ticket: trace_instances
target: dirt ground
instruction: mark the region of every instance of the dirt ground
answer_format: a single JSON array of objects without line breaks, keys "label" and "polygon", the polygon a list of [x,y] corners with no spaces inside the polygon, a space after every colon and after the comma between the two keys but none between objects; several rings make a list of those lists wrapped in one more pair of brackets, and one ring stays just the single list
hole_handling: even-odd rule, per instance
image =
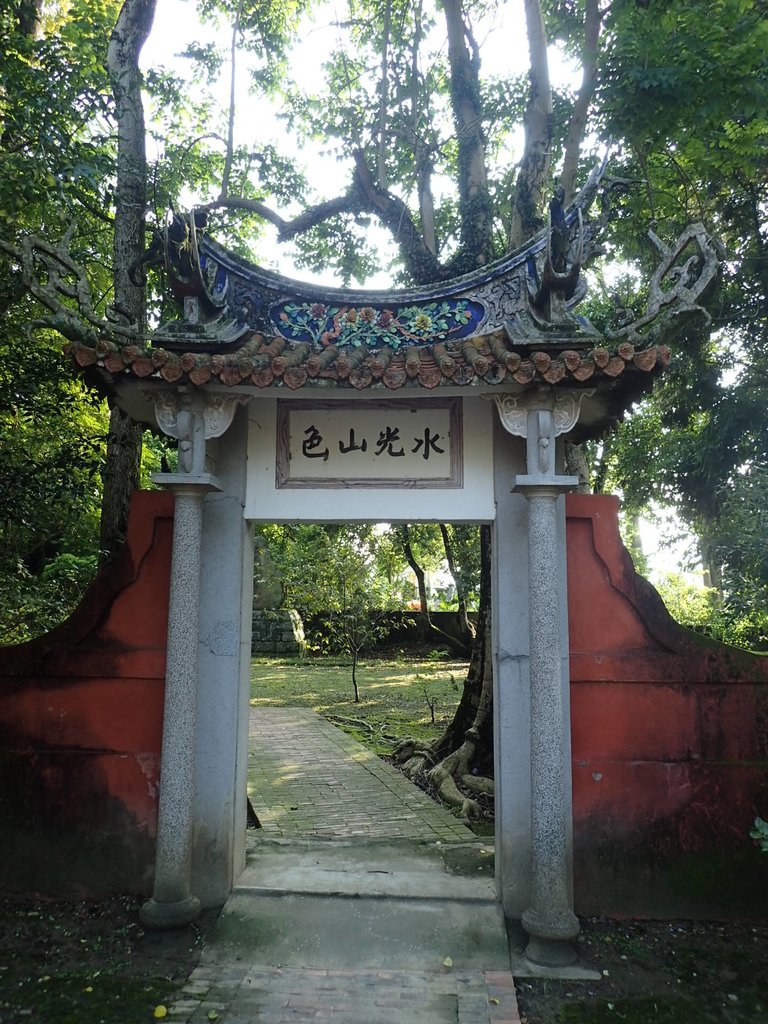
[{"label": "dirt ground", "polygon": [[[197,961],[205,933],[216,917],[207,913],[197,925],[173,934],[146,933],[137,922],[138,901],[127,897],[95,903],[20,897],[0,899],[0,1024],[140,1024],[155,1021],[155,1009],[172,1001],[172,995]],[[587,920],[579,944],[583,964],[601,972],[600,982],[561,982],[519,979],[518,996],[522,1019],[529,1024],[748,1024],[768,1023],[768,923],[708,923]]]},{"label": "dirt ground", "polygon": [[600,982],[558,982],[547,980],[518,979],[517,987],[522,1024],[719,1024],[761,1024],[768,1021],[768,923],[610,921],[593,918],[582,922],[583,928],[579,941],[581,963],[601,973]]}]

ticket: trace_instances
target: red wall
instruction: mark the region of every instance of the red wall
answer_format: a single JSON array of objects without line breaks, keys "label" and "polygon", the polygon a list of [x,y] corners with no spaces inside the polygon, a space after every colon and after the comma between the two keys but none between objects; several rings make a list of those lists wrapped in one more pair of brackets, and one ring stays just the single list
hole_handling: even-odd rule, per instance
[{"label": "red wall", "polygon": [[[572,495],[567,500],[576,902],[578,912],[686,916],[768,912],[768,858],[757,853],[746,835],[756,813],[768,814],[768,659],[703,640],[673,622],[653,588],[636,574],[618,536],[618,501],[613,497]],[[172,498],[158,492],[139,492],[134,497],[126,548],[107,574],[96,581],[76,613],[57,630],[30,643],[0,650],[0,873],[5,889],[149,892],[153,867],[172,527]]]},{"label": "red wall", "polygon": [[636,573],[618,534],[618,499],[608,496],[568,495],[567,507],[576,908],[581,912],[695,916],[768,913],[768,859],[754,848],[747,835],[755,816],[768,814],[768,659],[706,640],[673,622],[655,590]]},{"label": "red wall", "polygon": [[0,648],[0,875],[4,887],[52,892],[79,891],[95,894],[112,891],[147,891],[153,869],[162,720],[173,503],[171,496],[157,492],[139,492],[134,495],[126,544],[120,556],[93,584],[71,619],[47,635],[16,647]]}]

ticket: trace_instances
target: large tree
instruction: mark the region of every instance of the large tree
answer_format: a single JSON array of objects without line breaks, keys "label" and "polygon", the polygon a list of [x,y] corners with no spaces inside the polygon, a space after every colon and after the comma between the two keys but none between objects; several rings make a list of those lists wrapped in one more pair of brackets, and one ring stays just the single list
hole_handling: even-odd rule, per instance
[{"label": "large tree", "polygon": [[[593,485],[619,488],[631,513],[645,512],[650,504],[675,509],[686,528],[698,539],[701,560],[710,581],[725,601],[712,624],[718,633],[765,649],[768,644],[765,619],[759,612],[768,598],[768,573],[744,529],[746,507],[757,534],[768,531],[767,507],[754,499],[762,488],[768,456],[766,413],[768,356],[768,236],[764,220],[768,197],[768,69],[764,58],[768,33],[762,4],[727,0],[703,14],[701,6],[690,1],[667,5],[653,2],[613,4],[605,26],[612,42],[604,54],[597,93],[598,119],[603,131],[624,141],[615,163],[618,173],[633,184],[610,231],[612,243],[643,266],[654,253],[637,229],[645,209],[656,227],[672,234],[689,220],[703,220],[721,243],[724,257],[719,291],[710,304],[712,321],[678,338],[672,365],[652,394],[601,448]],[[618,305],[632,305],[638,283],[630,277],[616,287]],[[752,629],[745,626],[745,614],[750,604],[755,614]]]}]

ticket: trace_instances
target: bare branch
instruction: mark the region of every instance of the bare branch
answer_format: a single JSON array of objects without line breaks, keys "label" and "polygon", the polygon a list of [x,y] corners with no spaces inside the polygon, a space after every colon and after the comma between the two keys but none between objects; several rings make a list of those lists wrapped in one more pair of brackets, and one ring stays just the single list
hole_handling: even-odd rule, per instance
[{"label": "bare branch", "polygon": [[236,47],[244,1],[240,0],[233,25],[232,33],[230,58],[231,62],[230,77],[230,96],[228,118],[228,131],[226,143],[226,153],[221,186],[220,198],[225,199],[228,194],[229,184],[234,156],[235,93],[236,81]]},{"label": "bare branch", "polygon": [[239,197],[221,197],[208,203],[199,205],[194,209],[206,212],[210,212],[218,209],[241,210],[256,214],[276,226],[282,232],[287,222],[277,213],[260,201]]},{"label": "bare branch", "polygon": [[195,208],[206,213],[218,209],[241,210],[256,214],[276,226],[280,241],[288,241],[337,215],[368,213],[375,215],[390,232],[395,242],[399,246],[405,264],[414,281],[423,284],[447,278],[451,272],[442,266],[425,242],[404,202],[392,193],[378,188],[372,177],[363,153],[359,150],[354,154],[355,166],[355,182],[345,194],[310,207],[291,220],[287,220],[260,201],[236,197],[221,198]]},{"label": "bare branch", "polygon": [[287,241],[336,215],[343,213],[358,213],[363,211],[358,198],[354,193],[350,191],[344,195],[317,204],[308,208],[292,220],[284,223],[279,235],[281,240]]},{"label": "bare branch", "polygon": [[448,277],[448,272],[438,261],[435,255],[426,244],[422,235],[417,228],[405,203],[395,195],[376,188],[362,152],[358,151],[354,154],[357,181],[361,191],[363,201],[358,209],[375,213],[392,235],[394,241],[399,247],[405,264],[414,281],[421,284],[433,282]]}]

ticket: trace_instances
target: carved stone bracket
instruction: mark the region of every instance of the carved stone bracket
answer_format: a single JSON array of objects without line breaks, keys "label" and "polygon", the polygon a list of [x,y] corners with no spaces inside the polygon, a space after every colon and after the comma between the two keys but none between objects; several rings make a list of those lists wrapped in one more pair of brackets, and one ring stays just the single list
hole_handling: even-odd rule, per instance
[{"label": "carved stone bracket", "polygon": [[205,475],[206,441],[223,435],[232,423],[237,406],[249,401],[249,396],[200,393],[181,388],[172,390],[168,389],[146,390],[145,395],[153,402],[158,425],[165,434],[177,439],[179,457],[178,474]]},{"label": "carved stone bracket", "polygon": [[553,418],[553,437],[557,437],[570,431],[578,422],[582,400],[594,394],[594,389],[571,391],[564,390],[554,393],[543,390],[530,394],[493,396],[503,428],[510,434],[524,438],[528,436],[529,411],[538,410],[550,410]]},{"label": "carved stone bracket", "polygon": [[607,338],[615,342],[626,340],[633,342],[652,340],[654,331],[670,333],[670,325],[676,321],[679,325],[689,318],[698,315],[709,323],[711,317],[699,302],[714,283],[719,271],[718,249],[702,223],[688,225],[672,247],[667,246],[651,231],[647,234],[662,257],[650,283],[646,309],[643,314],[617,327],[609,327],[605,332]]},{"label": "carved stone bracket", "polygon": [[[524,482],[532,484],[562,480],[556,474],[555,453],[555,438],[571,430],[578,422],[583,398],[594,393],[594,389],[575,391],[556,391],[541,389],[535,392],[519,396],[509,395],[493,396],[503,428],[512,435],[527,438],[527,476]],[[562,478],[564,489],[570,489],[574,486],[572,478]],[[518,487],[523,484],[525,478],[518,478]]]},{"label": "carved stone bracket", "polygon": [[164,389],[145,392],[146,396],[153,402],[158,426],[166,434],[180,440],[187,437],[190,429],[189,414],[201,419],[204,439],[216,438],[223,435],[232,423],[237,406],[249,401],[249,396],[240,395],[196,394],[181,389],[171,390]]}]

